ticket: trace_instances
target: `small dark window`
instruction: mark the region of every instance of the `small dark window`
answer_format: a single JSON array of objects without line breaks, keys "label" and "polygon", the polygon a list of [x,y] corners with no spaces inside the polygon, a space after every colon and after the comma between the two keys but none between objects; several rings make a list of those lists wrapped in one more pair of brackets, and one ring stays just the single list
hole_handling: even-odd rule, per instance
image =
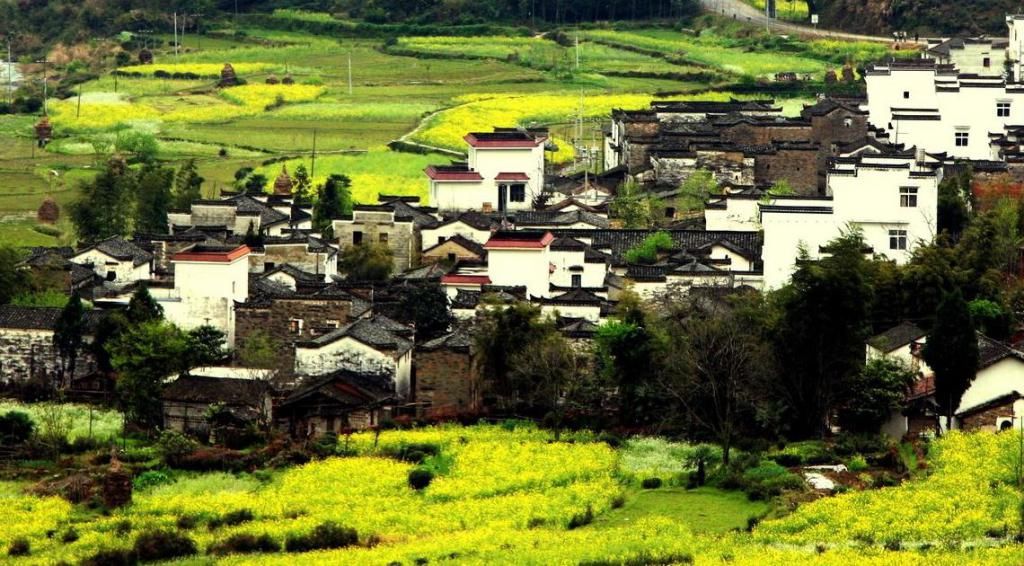
[{"label": "small dark window", "polygon": [[447,256],[447,260],[450,262],[454,262],[458,259],[455,253],[448,253]]},{"label": "small dark window", "polygon": [[572,287],[577,288],[582,287],[582,275],[576,274],[571,275]]},{"label": "small dark window", "polygon": [[275,263],[273,262],[264,262],[264,271],[270,271],[274,269],[275,267]]},{"label": "small dark window", "polygon": [[354,233],[353,231],[353,244],[358,245],[362,243],[363,239],[363,232],[359,231],[355,231]]},{"label": "small dark window", "polygon": [[675,218],[676,209],[673,207],[666,207],[665,210],[665,217],[671,219]]},{"label": "small dark window", "polygon": [[303,321],[300,319],[289,319],[289,332],[293,334],[300,334],[302,331]]},{"label": "small dark window", "polygon": [[985,57],[984,59],[983,57],[983,65],[985,68],[989,68],[991,65],[991,61],[989,57]]},{"label": "small dark window", "polygon": [[444,236],[439,236],[437,239],[437,244],[445,243],[446,239]]},{"label": "small dark window", "polygon": [[1011,102],[997,102],[997,117],[1009,117],[1011,109]]},{"label": "small dark window", "polygon": [[382,243],[387,243],[389,235],[386,233],[380,233],[379,236],[379,242]]},{"label": "small dark window", "polygon": [[910,92],[908,91],[904,91],[903,94],[903,98],[905,99],[909,99],[910,97]]},{"label": "small dark window", "polygon": [[969,132],[955,132],[955,147],[967,147],[969,144]]},{"label": "small dark window", "polygon": [[106,281],[111,282],[112,282],[116,280],[116,272],[111,270],[107,272],[106,277]]},{"label": "small dark window", "polygon": [[514,184],[510,185],[509,192],[509,200],[512,202],[525,202],[526,196],[525,185],[521,184]]}]

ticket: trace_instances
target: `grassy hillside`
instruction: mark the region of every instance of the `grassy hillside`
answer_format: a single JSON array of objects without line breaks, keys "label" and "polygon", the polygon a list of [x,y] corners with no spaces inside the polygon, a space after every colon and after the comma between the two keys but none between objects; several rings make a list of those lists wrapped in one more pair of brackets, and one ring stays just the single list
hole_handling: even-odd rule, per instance
[{"label": "grassy hillside", "polygon": [[905,30],[911,34],[918,33],[922,36],[945,34],[987,34],[1006,37],[1007,31],[1004,18],[1006,14],[1020,11],[1021,4],[1014,0],[963,0],[956,2],[941,0],[810,0],[811,12],[820,14],[822,26],[852,32],[884,34],[894,30]]}]

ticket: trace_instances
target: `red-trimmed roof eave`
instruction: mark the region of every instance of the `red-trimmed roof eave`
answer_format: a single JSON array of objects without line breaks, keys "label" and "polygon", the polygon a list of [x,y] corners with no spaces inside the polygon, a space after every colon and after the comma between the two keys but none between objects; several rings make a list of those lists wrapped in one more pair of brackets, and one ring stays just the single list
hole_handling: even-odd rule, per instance
[{"label": "red-trimmed roof eave", "polygon": [[481,140],[472,134],[468,134],[463,138],[469,145],[475,148],[504,148],[513,149],[520,148],[524,149],[533,148],[543,144],[547,140],[547,136],[539,136],[533,139],[519,140]]},{"label": "red-trimmed roof eave", "polygon": [[428,166],[423,172],[432,180],[438,181],[461,182],[476,182],[483,181],[483,177],[476,171],[455,172],[438,171],[434,166]]},{"label": "red-trimmed roof eave", "polygon": [[442,284],[464,284],[487,285],[491,284],[490,276],[482,275],[449,274],[442,276],[441,281]]},{"label": "red-trimmed roof eave", "polygon": [[526,173],[518,172],[500,172],[495,178],[495,180],[500,181],[529,181],[530,177]]},{"label": "red-trimmed roof eave", "polygon": [[542,249],[548,246],[554,240],[554,236],[550,232],[546,232],[542,238],[538,240],[526,240],[506,239],[498,240],[491,238],[484,246],[485,249]]},{"label": "red-trimmed roof eave", "polygon": [[250,253],[251,249],[244,244],[235,249],[227,252],[216,252],[204,251],[194,252],[186,251],[177,253],[172,256],[172,261],[192,261],[222,263],[229,263]]}]

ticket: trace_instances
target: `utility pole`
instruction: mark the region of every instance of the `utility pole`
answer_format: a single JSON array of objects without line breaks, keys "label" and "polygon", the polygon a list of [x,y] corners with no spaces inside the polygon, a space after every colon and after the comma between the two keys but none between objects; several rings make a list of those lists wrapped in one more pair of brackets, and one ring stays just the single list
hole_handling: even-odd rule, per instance
[{"label": "utility pole", "polygon": [[8,103],[13,103],[13,76],[12,59],[11,44],[8,38],[7,51],[7,64],[8,86]]},{"label": "utility pole", "polygon": [[83,86],[79,85],[77,96],[76,119],[80,117],[81,104],[82,94],[82,90]]},{"label": "utility pole", "polygon": [[577,30],[575,37],[575,67],[577,71],[579,70],[580,56],[580,52],[579,35]]},{"label": "utility pole", "polygon": [[173,30],[174,38],[175,58],[178,59],[178,36],[177,15],[174,11],[173,18]]},{"label": "utility pole", "polygon": [[42,78],[44,90],[44,96],[43,105],[44,115],[48,117],[48,93],[47,70],[47,65],[51,62],[43,58],[43,60],[36,61],[37,64],[43,64],[43,76]]},{"label": "utility pole", "polygon": [[313,130],[313,145],[311,159],[310,178],[311,180],[315,178],[315,170],[316,152],[316,148],[317,130],[315,127]]},{"label": "utility pole", "polygon": [[348,56],[348,92],[350,96],[353,94],[352,71],[352,60],[351,51],[349,51]]}]

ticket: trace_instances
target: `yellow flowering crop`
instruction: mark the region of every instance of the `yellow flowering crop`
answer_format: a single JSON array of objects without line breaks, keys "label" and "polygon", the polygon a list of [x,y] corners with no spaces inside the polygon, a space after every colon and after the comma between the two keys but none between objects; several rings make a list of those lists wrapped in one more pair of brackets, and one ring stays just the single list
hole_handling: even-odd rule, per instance
[{"label": "yellow flowering crop", "polygon": [[[210,63],[160,63],[145,65],[136,65],[121,67],[117,71],[128,73],[137,73],[152,75],[159,71],[163,71],[172,75],[178,73],[183,74],[187,73],[197,75],[201,77],[220,77],[224,64]],[[242,76],[249,73],[255,73],[275,68],[275,65],[264,63],[239,63],[231,65],[237,75]]]}]

